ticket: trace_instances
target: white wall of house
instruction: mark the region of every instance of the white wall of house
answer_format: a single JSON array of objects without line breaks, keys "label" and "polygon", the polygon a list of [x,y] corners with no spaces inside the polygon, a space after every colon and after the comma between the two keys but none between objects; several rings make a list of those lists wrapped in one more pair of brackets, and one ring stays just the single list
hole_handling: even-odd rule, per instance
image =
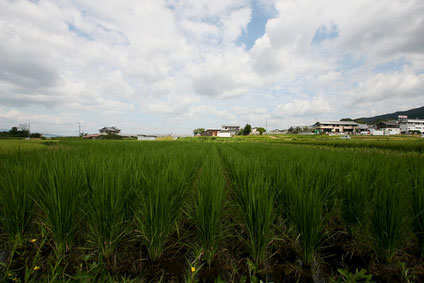
[{"label": "white wall of house", "polygon": [[386,128],[385,130],[385,134],[388,135],[396,135],[401,134],[401,129],[399,128]]},{"label": "white wall of house", "polygon": [[229,132],[220,132],[216,135],[219,137],[232,137],[231,133]]},{"label": "white wall of house", "polygon": [[371,135],[378,136],[384,136],[384,130],[379,130],[371,129],[370,132]]},{"label": "white wall of house", "polygon": [[155,140],[156,138],[157,137],[151,136],[137,136],[137,140]]}]

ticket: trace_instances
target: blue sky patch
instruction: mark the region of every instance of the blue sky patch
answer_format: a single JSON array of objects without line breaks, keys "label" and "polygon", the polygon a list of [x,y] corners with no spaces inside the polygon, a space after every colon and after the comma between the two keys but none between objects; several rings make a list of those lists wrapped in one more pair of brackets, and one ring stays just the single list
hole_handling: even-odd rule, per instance
[{"label": "blue sky patch", "polygon": [[337,38],[339,35],[339,31],[337,25],[333,24],[329,27],[322,25],[317,29],[311,42],[312,45],[318,45],[322,42],[326,40],[331,40],[329,39]]},{"label": "blue sky patch", "polygon": [[85,38],[89,40],[93,40],[93,37],[87,33],[86,33],[80,29],[75,26],[75,25],[71,23],[67,23],[69,31],[71,31],[78,35],[79,36]]},{"label": "blue sky patch", "polygon": [[258,38],[262,37],[265,33],[265,28],[267,21],[275,16],[276,11],[267,11],[256,2],[258,1],[252,1],[252,17],[247,27],[247,31],[242,33],[237,42],[239,44],[244,44],[249,51],[253,46]]},{"label": "blue sky patch", "polygon": [[410,63],[403,58],[405,57],[400,57],[400,58],[396,60],[392,60],[385,63],[380,64],[375,67],[373,71],[375,73],[388,73],[398,71],[402,71],[405,65],[409,65]]}]

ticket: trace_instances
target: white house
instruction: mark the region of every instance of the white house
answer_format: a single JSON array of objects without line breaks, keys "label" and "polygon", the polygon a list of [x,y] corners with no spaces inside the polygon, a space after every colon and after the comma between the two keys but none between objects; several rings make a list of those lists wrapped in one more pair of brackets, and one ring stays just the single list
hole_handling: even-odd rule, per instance
[{"label": "white house", "polygon": [[424,119],[409,119],[408,116],[403,115],[399,115],[398,118],[400,131],[403,133],[406,133],[412,131],[418,131],[422,133],[424,133]]},{"label": "white house", "polygon": [[156,140],[157,138],[157,136],[151,135],[137,135],[137,140]]}]

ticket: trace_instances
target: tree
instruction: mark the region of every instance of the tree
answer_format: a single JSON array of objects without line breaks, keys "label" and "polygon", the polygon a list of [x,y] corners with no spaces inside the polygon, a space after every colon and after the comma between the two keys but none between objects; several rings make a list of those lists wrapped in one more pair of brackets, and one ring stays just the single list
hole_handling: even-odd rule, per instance
[{"label": "tree", "polygon": [[252,129],[250,124],[246,124],[246,125],[243,130],[243,135],[249,135],[251,131],[251,129]]},{"label": "tree", "polygon": [[339,121],[354,121],[350,118],[343,118]]},{"label": "tree", "polygon": [[203,128],[197,128],[193,130],[193,135],[195,135],[195,136],[200,134],[206,130]]},{"label": "tree", "polygon": [[265,132],[266,132],[265,128],[261,127],[258,127],[257,130],[260,134],[261,135]]},{"label": "tree", "polygon": [[18,130],[18,128],[16,127],[12,127],[10,131],[8,131],[12,134],[17,134]]}]

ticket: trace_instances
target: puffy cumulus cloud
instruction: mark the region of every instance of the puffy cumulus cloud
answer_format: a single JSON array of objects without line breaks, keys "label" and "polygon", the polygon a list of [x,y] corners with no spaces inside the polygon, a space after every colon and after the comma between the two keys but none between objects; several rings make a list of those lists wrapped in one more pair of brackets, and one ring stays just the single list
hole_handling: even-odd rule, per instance
[{"label": "puffy cumulus cloud", "polygon": [[273,118],[282,118],[292,116],[303,116],[307,115],[307,116],[319,114],[335,112],[328,98],[318,97],[320,98],[314,98],[310,100],[304,99],[295,99],[294,101],[283,104],[277,105],[273,113]]},{"label": "puffy cumulus cloud", "polygon": [[[84,119],[93,124],[102,122],[104,117],[143,117],[165,117],[192,126],[191,121],[214,123],[226,122],[260,124],[267,120],[280,129],[285,123],[305,123],[317,116],[345,117],[360,113],[354,109],[361,107],[391,111],[416,106],[423,101],[424,45],[424,2],[420,0],[397,0],[388,2],[383,0],[352,0],[335,2],[330,0],[218,0],[214,1],[200,0],[116,1],[49,0],[31,1],[0,1],[0,102],[3,113],[15,113],[16,118],[31,110],[35,120],[38,111],[54,110],[59,122],[68,119]],[[264,33],[249,50],[241,39],[257,22],[255,9],[262,9],[261,13],[268,16]],[[65,113],[79,113],[76,117],[64,117]],[[406,62],[401,66],[392,66],[391,62]]]},{"label": "puffy cumulus cloud", "polygon": [[421,106],[424,92],[424,73],[418,74],[410,70],[403,71],[405,72],[385,73],[381,73],[359,84],[357,88],[344,94],[349,98],[349,105],[353,107],[354,105],[363,106],[374,104],[378,108],[377,103],[381,102],[388,103],[404,104],[409,102],[412,105]]}]

